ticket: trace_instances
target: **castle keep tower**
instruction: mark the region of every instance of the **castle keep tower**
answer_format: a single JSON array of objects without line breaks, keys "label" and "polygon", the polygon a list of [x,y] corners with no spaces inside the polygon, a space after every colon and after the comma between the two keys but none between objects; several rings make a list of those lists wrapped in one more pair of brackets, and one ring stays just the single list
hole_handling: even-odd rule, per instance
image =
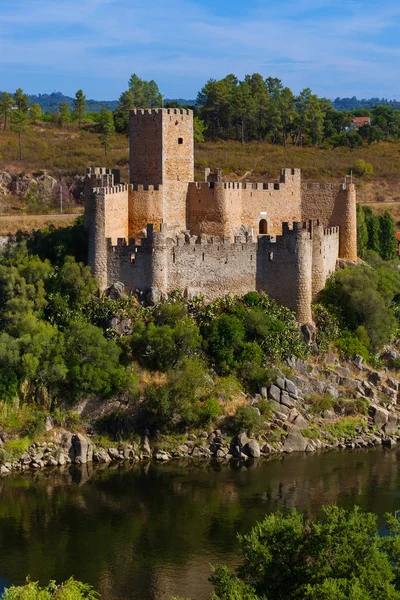
[{"label": "castle keep tower", "polygon": [[187,212],[186,208],[188,187],[188,183],[194,179],[193,111],[178,109],[157,109],[141,110],[130,111],[130,179],[133,186],[130,203],[131,236],[151,222],[158,226],[162,221],[181,230],[187,229]]}]

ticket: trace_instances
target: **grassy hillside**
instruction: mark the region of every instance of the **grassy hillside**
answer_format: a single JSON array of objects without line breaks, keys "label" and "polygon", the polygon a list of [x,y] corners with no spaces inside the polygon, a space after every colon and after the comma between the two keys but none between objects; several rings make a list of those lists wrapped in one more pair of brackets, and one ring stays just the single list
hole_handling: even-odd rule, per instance
[{"label": "grassy hillside", "polygon": [[[280,168],[284,166],[302,168],[305,179],[321,179],[340,178],[349,173],[357,160],[361,158],[371,163],[374,169],[374,178],[395,179],[400,178],[400,152],[398,142],[380,142],[355,150],[343,147],[334,148],[285,147],[259,142],[254,142],[243,145],[237,142],[227,142],[219,141],[197,144],[195,151],[196,174],[200,177],[205,166],[218,166],[223,168],[225,175],[242,176],[247,173],[249,178],[267,179],[278,175]],[[31,126],[29,131],[23,135],[23,162],[18,161],[18,140],[17,133],[0,131],[0,168],[16,171],[30,171],[45,169],[57,175],[60,170],[69,174],[84,173],[86,166],[91,164],[112,166],[121,168],[124,178],[128,173],[128,139],[122,135],[115,136],[112,148],[106,158],[97,134],[89,127],[79,130],[76,124],[71,124],[68,129],[58,129],[49,122]]]}]

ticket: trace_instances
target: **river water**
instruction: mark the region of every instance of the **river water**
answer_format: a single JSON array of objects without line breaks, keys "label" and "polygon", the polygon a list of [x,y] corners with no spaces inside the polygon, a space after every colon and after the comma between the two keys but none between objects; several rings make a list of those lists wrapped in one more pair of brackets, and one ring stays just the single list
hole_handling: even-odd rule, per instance
[{"label": "river water", "polygon": [[232,465],[222,467],[216,463],[198,464],[137,464],[130,467],[115,465],[108,468],[75,467],[0,479],[0,580],[22,585],[26,575],[43,583],[51,579],[62,581],[72,575],[95,586],[105,600],[169,600],[174,594],[194,600],[209,599],[210,587],[207,581],[211,564],[227,563],[232,567],[238,560],[236,532],[245,532],[267,513],[278,510],[285,511],[295,508],[317,516],[323,504],[335,502],[348,508],[356,504],[379,515],[383,525],[383,514],[400,508],[399,454],[394,450],[373,449],[369,451],[335,452],[312,455],[294,454],[245,466]]}]

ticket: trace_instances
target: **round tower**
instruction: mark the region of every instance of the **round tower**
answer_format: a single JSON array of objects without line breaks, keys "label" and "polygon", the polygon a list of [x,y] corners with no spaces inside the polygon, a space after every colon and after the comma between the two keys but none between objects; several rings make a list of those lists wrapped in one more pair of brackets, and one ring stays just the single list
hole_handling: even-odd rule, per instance
[{"label": "round tower", "polygon": [[339,257],[343,259],[355,261],[357,260],[357,227],[356,204],[356,192],[354,184],[347,184],[343,189],[341,193],[341,214],[339,234]]},{"label": "round tower", "polygon": [[312,243],[312,300],[314,301],[319,292],[324,288],[325,284],[324,253],[324,229],[318,220],[312,220],[310,223],[310,227]]},{"label": "round tower", "polygon": [[152,231],[150,236],[152,256],[151,257],[151,288],[149,298],[150,303],[161,301],[168,291],[168,277],[167,254],[166,236],[163,230],[163,225],[161,225],[161,232],[156,232]]},{"label": "round tower", "polygon": [[312,304],[312,240],[306,223],[296,222],[292,225],[295,233],[295,256],[296,260],[295,265],[295,309],[297,321],[302,324],[307,324],[312,323],[311,302]]}]

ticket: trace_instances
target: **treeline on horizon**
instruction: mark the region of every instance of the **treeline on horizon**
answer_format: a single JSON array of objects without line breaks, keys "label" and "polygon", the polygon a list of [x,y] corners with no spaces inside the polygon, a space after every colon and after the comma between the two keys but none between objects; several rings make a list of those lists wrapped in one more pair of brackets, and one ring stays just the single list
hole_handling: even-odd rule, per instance
[{"label": "treeline on horizon", "polygon": [[[95,108],[101,112],[94,112],[93,101],[88,100],[81,89],[72,100],[58,92],[48,95],[30,97],[26,95],[25,111],[34,115],[34,120],[52,121],[61,127],[72,120],[82,124],[98,123],[101,115],[104,120],[114,121],[111,129],[122,134],[128,134],[129,110],[133,108],[182,107],[193,108],[195,115],[195,141],[200,142],[208,140],[230,140],[243,142],[260,141],[279,145],[336,147],[343,146],[353,149],[382,140],[400,139],[400,104],[394,101],[374,99],[358,101],[355,97],[333,100],[318,97],[310,88],[304,88],[297,96],[277,78],[266,78],[257,73],[247,76],[241,81],[232,73],[219,80],[209,79],[199,92],[196,100],[186,105],[184,100],[169,101],[164,99],[156,82],[143,80],[133,73],[128,83],[128,89],[121,93],[118,102],[97,102]],[[22,91],[18,90],[13,96],[4,92],[0,95],[0,109],[4,124],[12,119]],[[353,126],[354,116],[370,116],[371,123],[357,128]],[[42,104],[48,108],[44,115]],[[37,100],[31,105],[31,99]]]}]

